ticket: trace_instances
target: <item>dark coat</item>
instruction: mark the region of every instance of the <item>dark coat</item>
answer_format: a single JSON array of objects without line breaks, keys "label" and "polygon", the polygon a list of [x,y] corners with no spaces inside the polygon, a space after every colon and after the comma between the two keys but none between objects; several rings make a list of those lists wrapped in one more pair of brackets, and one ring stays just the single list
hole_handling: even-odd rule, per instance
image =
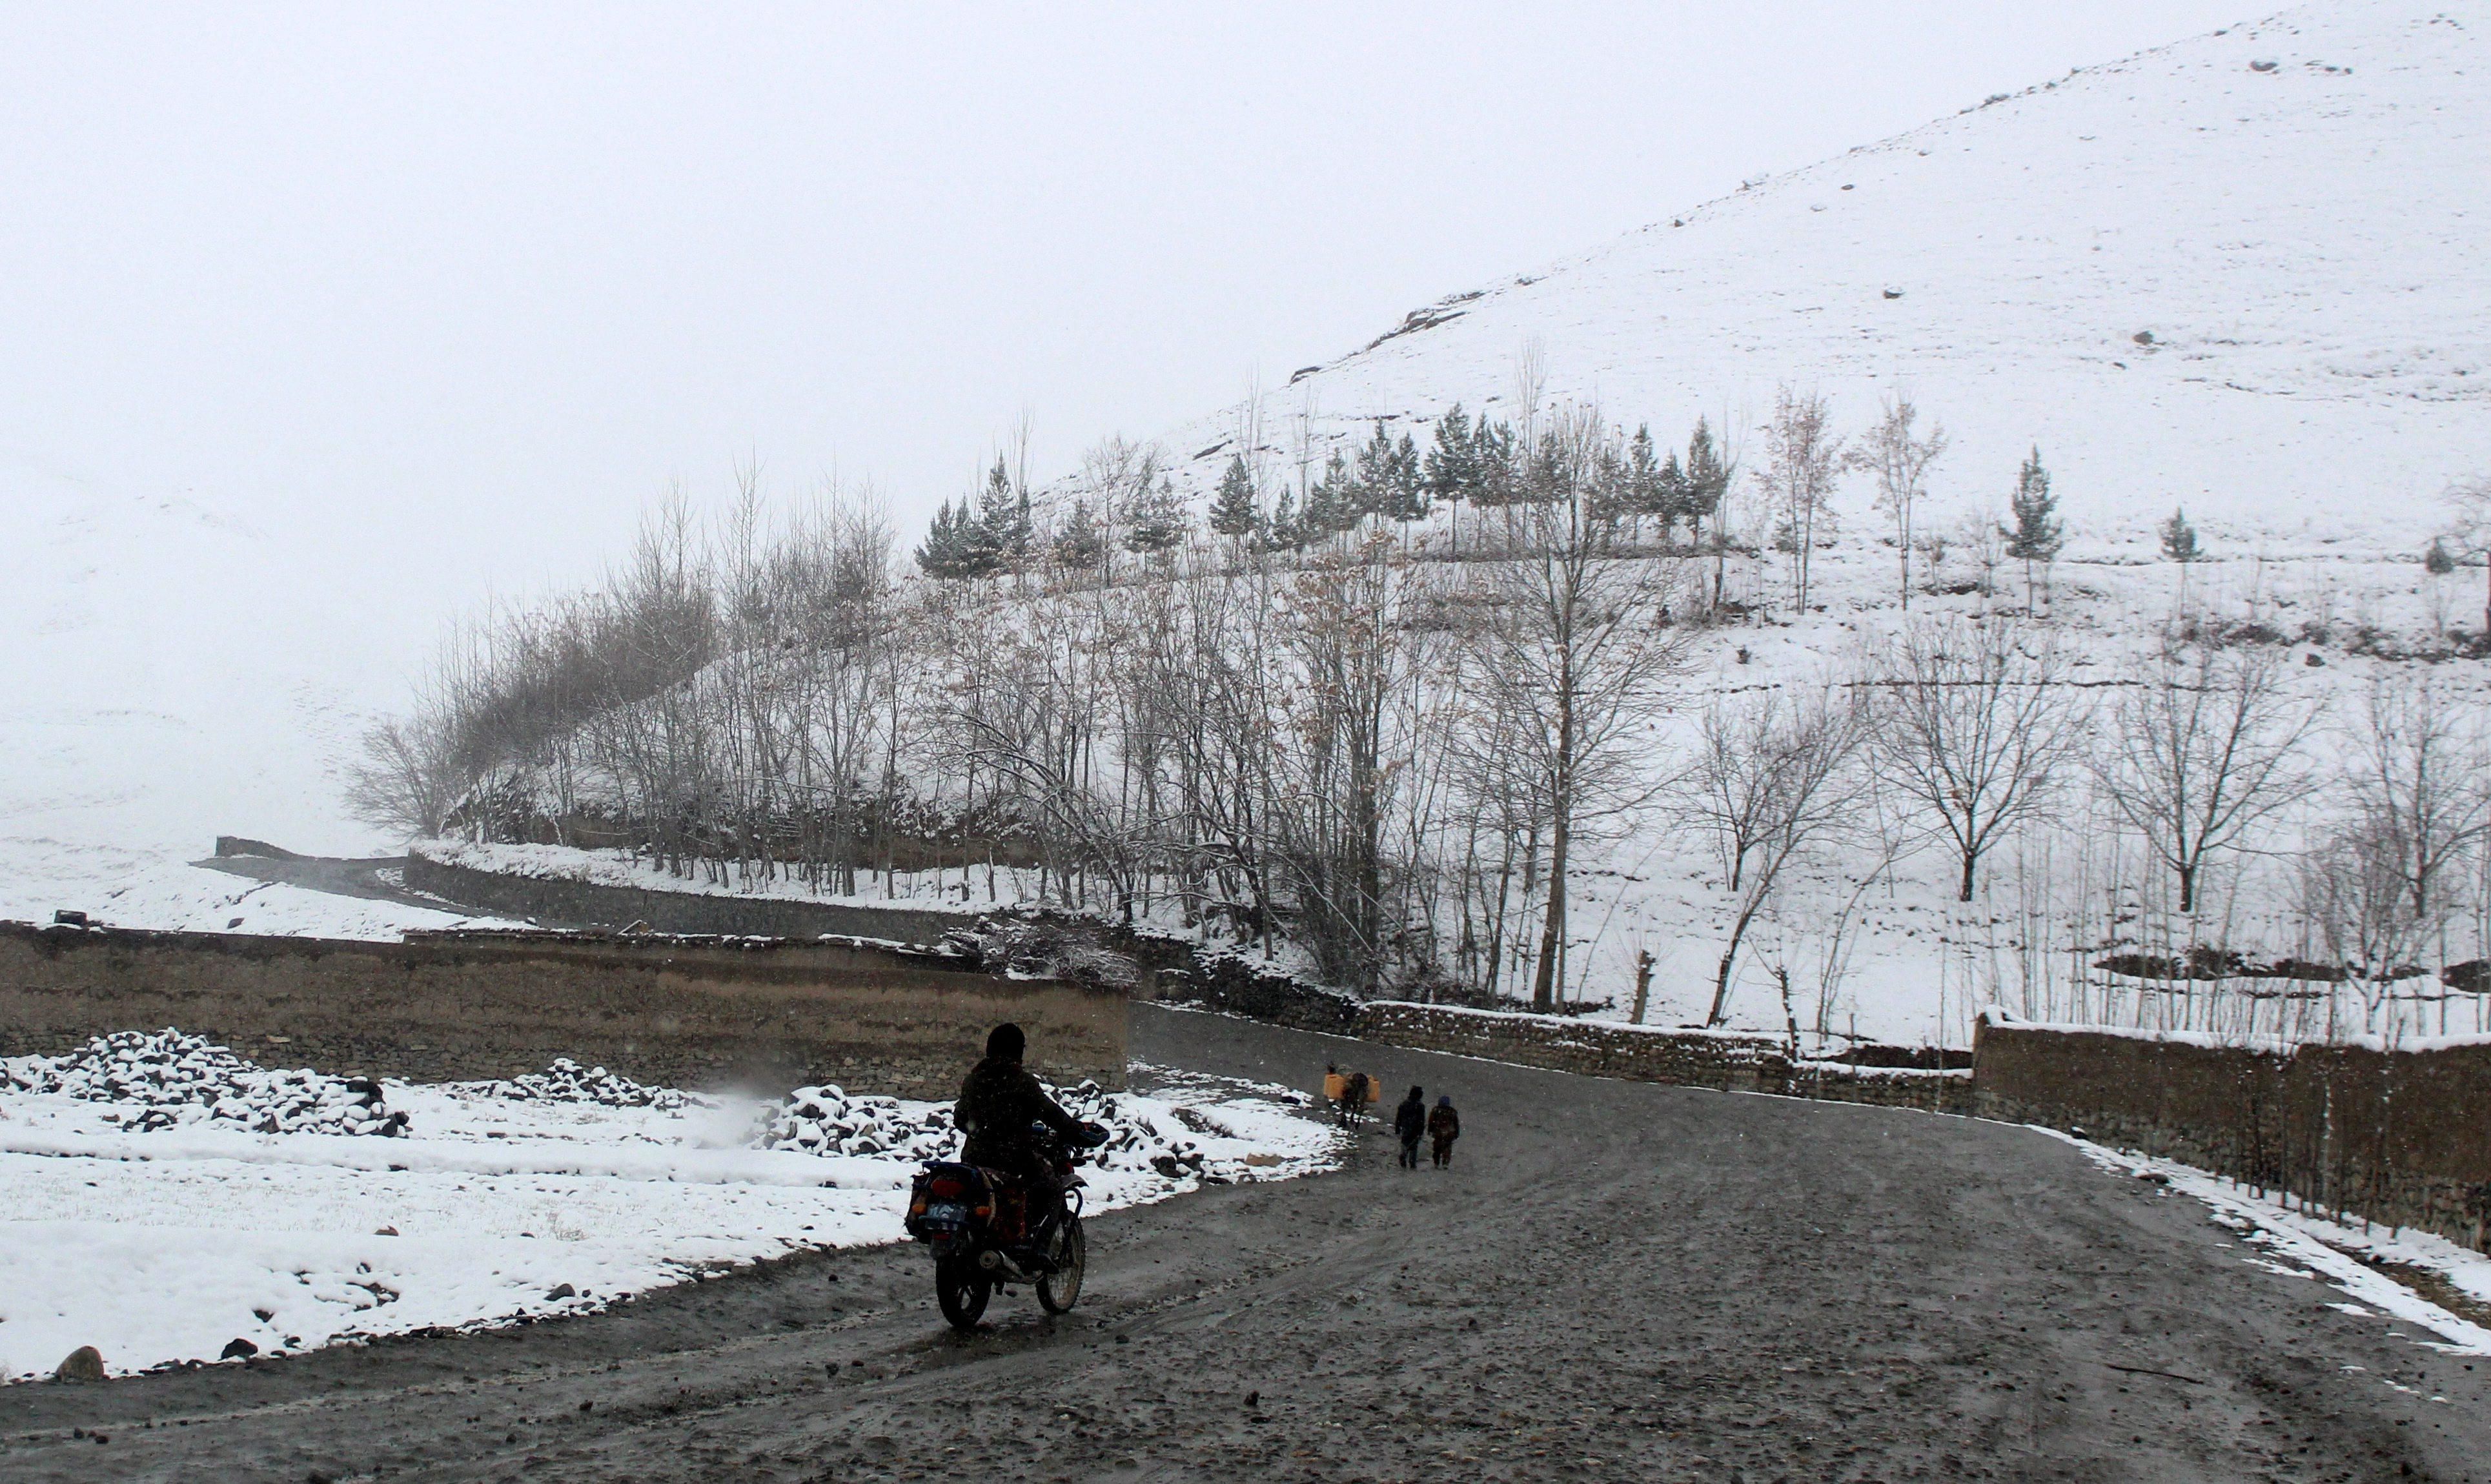
[{"label": "dark coat", "polygon": [[1035,1077],[1018,1062],[988,1057],[978,1062],[965,1079],[955,1109],[955,1122],[967,1137],[962,1155],[965,1163],[1010,1169],[1030,1163],[1034,1152],[1030,1125],[1041,1122],[1077,1145],[1086,1139],[1081,1122],[1049,1098]]},{"label": "dark coat", "polygon": [[1426,1121],[1427,1132],[1434,1138],[1441,1141],[1450,1141],[1458,1137],[1460,1133],[1460,1122],[1458,1115],[1450,1105],[1441,1105],[1428,1114]]},{"label": "dark coat", "polygon": [[1394,1126],[1397,1137],[1404,1143],[1414,1143],[1421,1138],[1427,1124],[1427,1111],[1422,1098],[1406,1098],[1396,1108]]}]

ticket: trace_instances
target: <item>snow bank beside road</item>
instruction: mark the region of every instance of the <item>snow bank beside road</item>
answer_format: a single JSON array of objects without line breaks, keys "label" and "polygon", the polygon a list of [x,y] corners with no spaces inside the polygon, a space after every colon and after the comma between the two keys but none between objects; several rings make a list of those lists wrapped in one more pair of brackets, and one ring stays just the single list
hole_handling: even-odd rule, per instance
[{"label": "snow bank beside road", "polygon": [[[218,1358],[238,1339],[261,1354],[295,1353],[356,1338],[585,1311],[700,1271],[806,1250],[899,1240],[911,1158],[750,1148],[757,1132],[784,1123],[787,1106],[685,1099],[673,1106],[618,1106],[495,1095],[492,1084],[423,1086],[384,1083],[388,1106],[410,1116],[408,1137],[257,1133],[200,1125],[132,1134],[107,1118],[117,1106],[56,1093],[0,1091],[0,1185],[11,1197],[0,1226],[0,1378],[44,1376],[77,1346],[96,1345],[112,1375]],[[1136,1153],[1085,1172],[1092,1210],[1149,1203],[1217,1181],[1289,1178],[1329,1166],[1335,1138],[1266,1090],[1198,1080],[1166,1097],[1107,1093]],[[944,1105],[871,1100],[917,1126],[949,1120]]]},{"label": "snow bank beside road", "polygon": [[2402,1269],[2447,1290],[2455,1303],[2476,1313],[2491,1313],[2491,1257],[2468,1251],[2431,1234],[2408,1230],[2390,1236],[2375,1225],[2366,1230],[2297,1210],[2205,1171],[2167,1160],[2128,1154],[2039,1125],[2028,1126],[2071,1144],[2106,1171],[2154,1181],[2208,1205],[2216,1223],[2241,1235],[2243,1243],[2267,1254],[2272,1261],[2252,1260],[2281,1274],[2325,1280],[2367,1307],[2341,1305],[2348,1313],[2379,1315],[2430,1331],[2436,1348],[2462,1354],[2491,1355],[2491,1328],[2441,1306],[2387,1269]]}]

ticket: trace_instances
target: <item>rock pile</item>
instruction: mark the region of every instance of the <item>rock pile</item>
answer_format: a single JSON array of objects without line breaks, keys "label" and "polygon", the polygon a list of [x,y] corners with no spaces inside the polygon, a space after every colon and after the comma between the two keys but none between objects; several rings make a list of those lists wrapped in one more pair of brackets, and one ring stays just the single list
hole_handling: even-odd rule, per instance
[{"label": "rock pile", "polygon": [[58,1057],[19,1059],[6,1064],[5,1083],[16,1091],[64,1094],[89,1101],[134,1105],[126,1112],[105,1114],[128,1130],[143,1132],[213,1122],[233,1124],[261,1133],[315,1133],[396,1136],[408,1132],[408,1117],[386,1107],[380,1086],[367,1078],[336,1078],[309,1069],[265,1069],[223,1046],[169,1029],[156,1033],[124,1032],[94,1038],[77,1050]]},{"label": "rock pile", "polygon": [[599,1066],[583,1068],[569,1058],[555,1060],[544,1071],[508,1079],[462,1085],[461,1093],[522,1101],[597,1104],[613,1107],[646,1107],[663,1110],[681,1109],[689,1100],[687,1094],[674,1089],[642,1085]]},{"label": "rock pile", "polygon": [[910,1160],[946,1157],[956,1147],[949,1105],[922,1105],[914,1115],[896,1099],[878,1096],[851,1096],[835,1085],[798,1088],[782,1102],[763,1109],[751,1143],[757,1148],[828,1155],[856,1155]]},{"label": "rock pile", "polygon": [[[890,1097],[849,1095],[835,1086],[798,1088],[785,1101],[764,1110],[752,1142],[758,1148],[828,1155],[844,1154],[910,1161],[956,1157],[959,1146],[950,1105],[916,1105],[917,1112]],[[1070,1089],[1047,1089],[1060,1105],[1078,1119],[1101,1124],[1111,1132],[1107,1142],[1088,1157],[1103,1169],[1149,1169],[1170,1180],[1204,1175],[1205,1155],[1193,1142],[1121,1105],[1117,1096],[1088,1080]],[[1180,1122],[1193,1110],[1178,1110]],[[1216,1128],[1204,1119],[1202,1132]]]}]

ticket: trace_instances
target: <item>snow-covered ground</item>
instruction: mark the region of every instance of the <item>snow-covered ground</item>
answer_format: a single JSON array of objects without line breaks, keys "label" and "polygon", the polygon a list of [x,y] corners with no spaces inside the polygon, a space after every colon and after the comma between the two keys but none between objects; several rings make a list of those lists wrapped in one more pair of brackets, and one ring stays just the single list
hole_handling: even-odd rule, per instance
[{"label": "snow-covered ground", "polygon": [[[897,1241],[918,1142],[894,1134],[949,1126],[945,1105],[833,1096],[811,1089],[774,1104],[663,1094],[636,1107],[607,1083],[601,1101],[559,1101],[495,1084],[379,1085],[388,1110],[407,1116],[403,1136],[260,1132],[204,1116],[156,1132],[128,1131],[142,1102],[19,1091],[0,1079],[0,1372],[9,1381],[47,1374],[75,1348],[93,1344],[115,1376],[171,1363],[218,1360],[237,1339],[262,1353],[296,1353],[367,1336],[584,1311],[705,1271],[807,1249]],[[1117,1132],[1102,1167],[1084,1170],[1093,1210],[1148,1203],[1217,1180],[1278,1179],[1327,1167],[1334,1157],[1335,1135],[1295,1113],[1301,1093],[1216,1079],[1166,1077],[1158,1094],[1067,1094]],[[551,1078],[557,1096],[581,1085],[577,1074]],[[5,1063],[22,1084],[39,1059]],[[811,1152],[842,1146],[880,1153]]]},{"label": "snow-covered ground", "polygon": [[393,941],[408,930],[516,926],[504,920],[324,892],[279,883],[263,882],[190,864],[174,849],[133,849],[47,837],[0,837],[0,920],[50,922],[56,910],[83,911],[94,923],[124,928]]},{"label": "snow-covered ground", "polygon": [[2491,1327],[2450,1310],[2383,1269],[2398,1270],[2445,1292],[2450,1302],[2478,1316],[2491,1314],[2491,1259],[2430,1234],[2330,1220],[2186,1165],[2126,1153],[2036,1125],[2037,1130],[2074,1145],[2098,1166],[2117,1174],[2154,1180],[2210,1207],[2214,1222],[2234,1232],[2256,1255],[2246,1260],[2276,1273],[2324,1283],[2342,1291],[2350,1301],[2333,1305],[2342,1311],[2421,1328],[2432,1337],[2418,1342],[2454,1353],[2491,1356]]}]

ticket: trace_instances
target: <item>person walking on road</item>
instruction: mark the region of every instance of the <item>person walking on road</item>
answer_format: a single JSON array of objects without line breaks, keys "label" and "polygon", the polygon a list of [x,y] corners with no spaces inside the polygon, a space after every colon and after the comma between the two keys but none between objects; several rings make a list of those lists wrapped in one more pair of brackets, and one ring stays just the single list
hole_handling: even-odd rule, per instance
[{"label": "person walking on road", "polygon": [[1459,1117],[1448,1095],[1439,1097],[1436,1108],[1426,1117],[1425,1129],[1432,1139],[1432,1160],[1435,1168],[1450,1168],[1452,1149],[1461,1132]]},{"label": "person walking on road", "polygon": [[1421,1087],[1414,1085],[1410,1088],[1408,1096],[1397,1106],[1394,1128],[1400,1144],[1399,1164],[1404,1169],[1417,1169],[1419,1145],[1427,1124],[1427,1112]]}]

